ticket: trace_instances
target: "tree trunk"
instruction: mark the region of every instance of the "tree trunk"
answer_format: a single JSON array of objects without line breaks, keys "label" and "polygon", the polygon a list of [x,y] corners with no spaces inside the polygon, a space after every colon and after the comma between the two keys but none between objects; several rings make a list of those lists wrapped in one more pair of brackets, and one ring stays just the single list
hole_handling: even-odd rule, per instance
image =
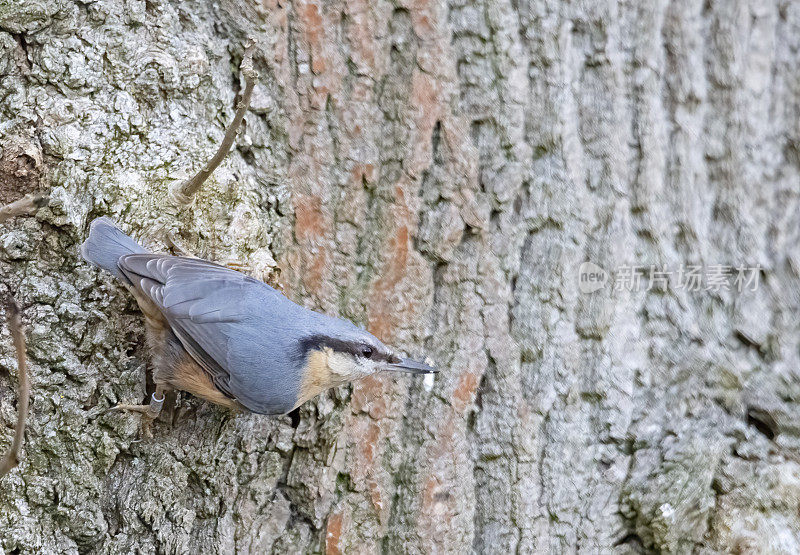
[{"label": "tree trunk", "polygon": [[[32,403],[21,464],[0,481],[0,548],[14,553],[428,552],[800,551],[800,12],[800,5],[789,1],[601,2],[479,0],[475,2],[293,1],[28,0],[0,3],[0,206],[36,189],[49,193],[50,203],[33,217],[0,224],[0,276],[23,306],[32,376]],[[125,290],[81,260],[78,249],[92,217],[108,214],[155,250],[165,250],[168,232],[192,254],[246,264],[251,274],[281,285],[290,299],[364,325],[384,341],[415,355],[428,354],[442,370],[431,390],[414,378],[376,377],[324,394],[287,417],[235,415],[181,393],[155,425],[153,439],[138,440],[138,416],[106,411],[113,404],[145,400],[147,356],[140,313]],[[188,208],[174,208],[168,192],[212,155],[233,115],[243,80],[238,69],[247,36],[256,39],[259,83],[234,150]],[[761,267],[755,287],[689,290],[676,280],[680,267]],[[0,331],[0,454],[14,436],[16,372],[10,335]],[[587,260],[606,270],[607,283],[594,293],[581,293],[578,267]],[[650,266],[675,273],[668,287],[651,287]],[[634,264],[646,275],[637,287],[614,278]]]}]

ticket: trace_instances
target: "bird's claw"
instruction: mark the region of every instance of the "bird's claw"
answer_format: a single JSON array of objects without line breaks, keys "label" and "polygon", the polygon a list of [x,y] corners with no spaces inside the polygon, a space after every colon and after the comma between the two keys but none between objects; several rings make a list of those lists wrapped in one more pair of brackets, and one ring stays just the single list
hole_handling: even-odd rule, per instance
[{"label": "bird's claw", "polygon": [[143,415],[141,426],[143,437],[148,438],[152,437],[151,427],[152,421],[158,417],[163,407],[165,399],[165,395],[161,393],[160,399],[155,392],[151,395],[150,403],[146,405],[124,404],[118,404],[108,410],[137,412]]}]

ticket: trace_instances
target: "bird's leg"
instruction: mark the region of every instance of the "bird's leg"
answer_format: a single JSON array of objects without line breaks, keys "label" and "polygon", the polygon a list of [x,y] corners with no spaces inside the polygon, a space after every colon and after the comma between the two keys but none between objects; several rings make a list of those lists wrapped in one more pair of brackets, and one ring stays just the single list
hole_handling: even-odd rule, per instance
[{"label": "bird's leg", "polygon": [[[189,249],[171,232],[166,232],[164,238],[169,248],[175,255],[184,257],[195,258],[199,258],[195,254],[191,253]],[[250,275],[252,274],[252,267],[239,260],[233,259],[226,259],[222,260],[215,260],[215,262],[230,269],[235,270]],[[216,258],[212,256],[210,257],[213,261]]]},{"label": "bird's leg", "polygon": [[114,410],[121,410],[141,413],[151,419],[154,419],[158,417],[162,409],[165,398],[163,392],[159,393],[159,388],[151,396],[149,404],[143,404],[139,405],[133,404],[119,404],[111,408]]},{"label": "bird's leg", "polygon": [[120,410],[142,413],[142,432],[144,437],[153,437],[150,428],[153,420],[157,418],[162,410],[165,399],[165,394],[168,388],[162,384],[158,384],[155,391],[151,396],[149,404],[145,405],[123,404],[119,404],[113,407],[112,410]]},{"label": "bird's leg", "polygon": [[228,268],[245,274],[252,275],[254,269],[249,265],[239,260],[233,259],[225,259],[218,262],[220,264]]},{"label": "bird's leg", "polygon": [[196,258],[182,242],[176,237],[174,233],[167,231],[164,236],[164,240],[170,250],[174,255],[186,257]]}]

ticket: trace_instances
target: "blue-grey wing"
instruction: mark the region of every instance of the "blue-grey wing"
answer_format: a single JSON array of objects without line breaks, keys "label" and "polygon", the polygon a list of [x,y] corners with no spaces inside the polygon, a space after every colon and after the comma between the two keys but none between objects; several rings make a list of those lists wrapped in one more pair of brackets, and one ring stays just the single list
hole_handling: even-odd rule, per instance
[{"label": "blue-grey wing", "polygon": [[280,336],[275,329],[275,318],[266,317],[276,312],[291,313],[301,308],[264,283],[243,274],[204,260],[153,254],[133,254],[120,257],[119,266],[135,287],[153,301],[161,311],[186,350],[209,374],[220,391],[237,400],[251,410],[264,413],[282,413],[291,409],[297,397],[297,380],[290,375],[291,365],[282,357],[291,356],[290,345],[280,345]]}]

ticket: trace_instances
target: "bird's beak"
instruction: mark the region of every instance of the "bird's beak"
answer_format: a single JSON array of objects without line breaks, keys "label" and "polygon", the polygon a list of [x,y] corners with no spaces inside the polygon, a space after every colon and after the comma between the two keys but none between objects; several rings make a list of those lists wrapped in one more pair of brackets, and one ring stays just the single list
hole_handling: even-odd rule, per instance
[{"label": "bird's beak", "polygon": [[416,374],[427,374],[438,373],[437,369],[425,363],[412,360],[407,358],[403,358],[398,363],[389,363],[383,366],[382,370],[405,372]]}]

